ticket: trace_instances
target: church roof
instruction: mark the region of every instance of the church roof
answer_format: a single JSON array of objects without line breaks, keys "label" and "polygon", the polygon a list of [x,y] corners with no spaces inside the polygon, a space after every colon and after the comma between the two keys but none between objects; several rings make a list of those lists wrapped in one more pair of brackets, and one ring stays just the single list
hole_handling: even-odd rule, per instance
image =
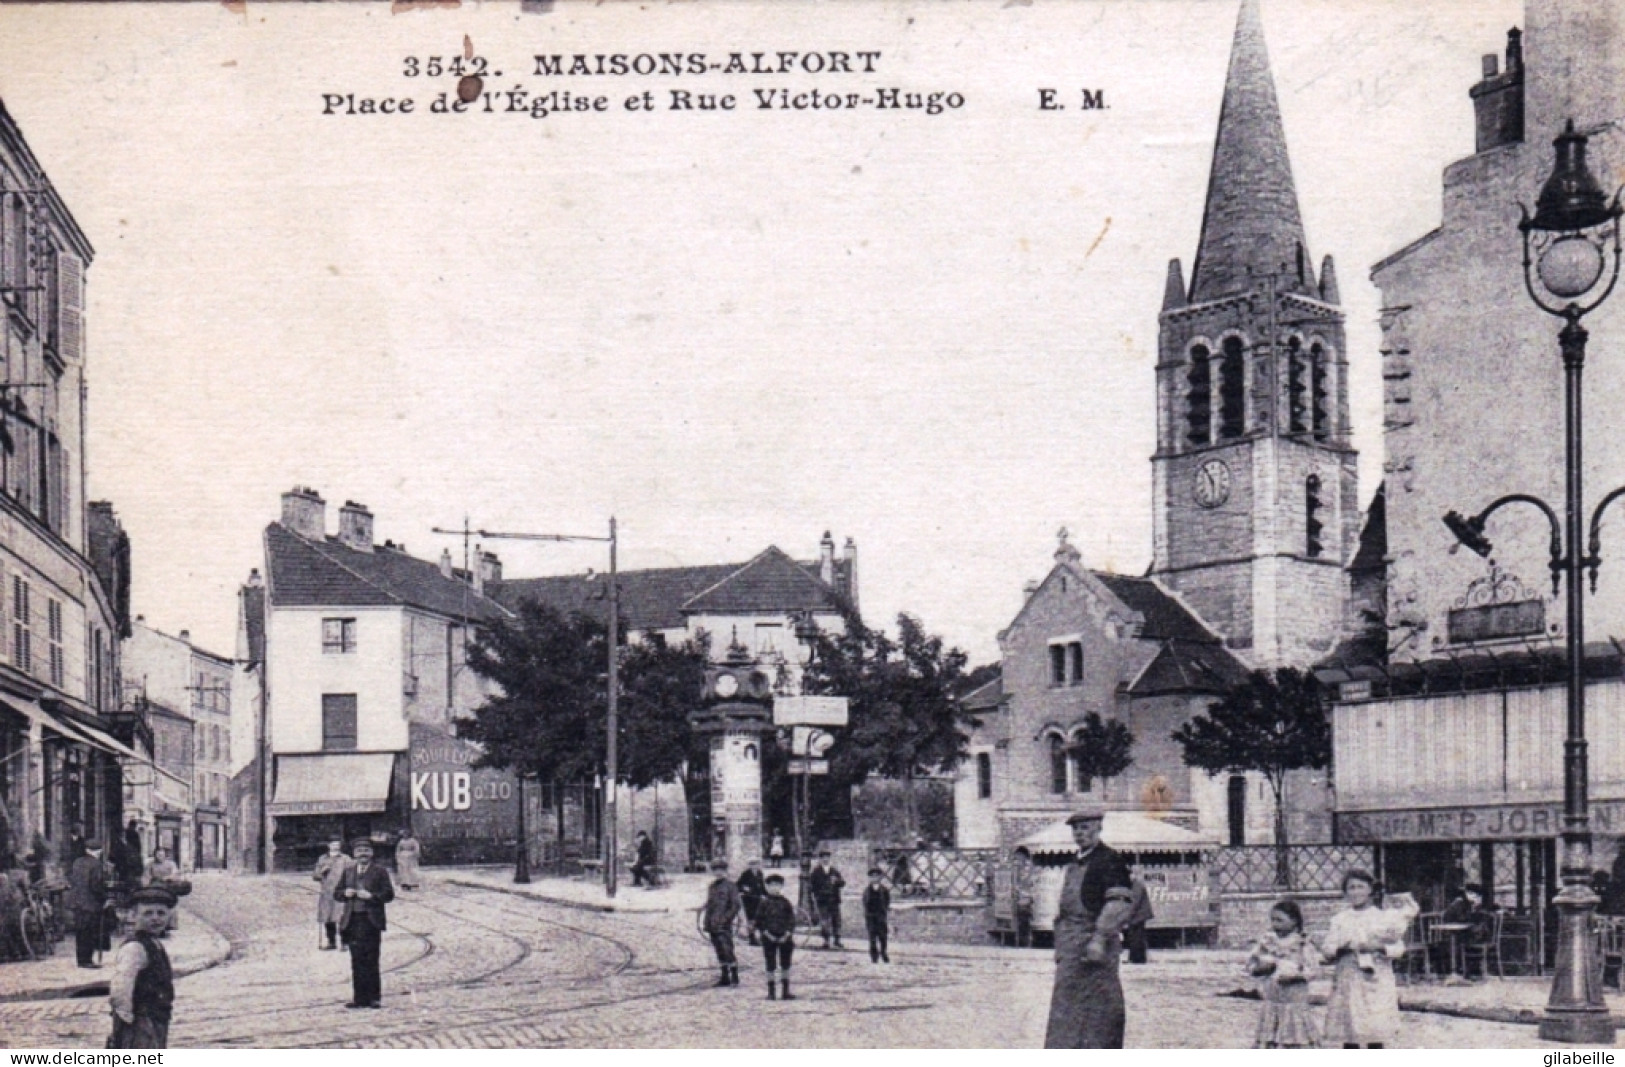
[{"label": "church roof", "polygon": [[1281,288],[1315,291],[1291,168],[1257,0],[1241,0],[1216,137],[1198,253],[1192,271],[1190,300],[1194,303],[1254,289],[1264,274],[1281,274]]},{"label": "church roof", "polygon": [[1174,639],[1165,641],[1153,659],[1130,685],[1127,692],[1135,696],[1150,696],[1171,693],[1203,692],[1216,694],[1225,692],[1246,676],[1246,668],[1220,643],[1197,643]]},{"label": "church roof", "polygon": [[1140,633],[1141,638],[1157,640],[1178,640],[1207,644],[1218,643],[1219,638],[1180,602],[1168,593],[1153,578],[1128,576],[1094,570],[1092,574],[1128,607],[1145,618]]}]

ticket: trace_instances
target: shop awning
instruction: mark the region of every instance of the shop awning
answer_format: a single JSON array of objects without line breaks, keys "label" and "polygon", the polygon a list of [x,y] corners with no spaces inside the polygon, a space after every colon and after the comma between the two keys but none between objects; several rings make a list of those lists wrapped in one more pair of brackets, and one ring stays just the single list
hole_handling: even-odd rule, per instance
[{"label": "shop awning", "polygon": [[[1218,841],[1158,818],[1134,812],[1107,812],[1101,834],[1102,841],[1115,849],[1132,852],[1153,851],[1195,851],[1216,846]],[[1070,826],[1064,820],[1049,825],[1019,842],[1017,846],[1034,855],[1074,853],[1077,849]]]},{"label": "shop awning", "polygon": [[191,783],[157,766],[152,757],[140,752],[99,728],[55,714],[34,702],[20,699],[8,699],[0,702],[6,707],[70,740],[92,747],[125,760],[133,761],[148,767],[183,787],[190,790]]},{"label": "shop awning", "polygon": [[394,753],[322,753],[278,756],[275,794],[268,808],[270,815],[294,815],[378,812],[386,809],[395,757]]}]

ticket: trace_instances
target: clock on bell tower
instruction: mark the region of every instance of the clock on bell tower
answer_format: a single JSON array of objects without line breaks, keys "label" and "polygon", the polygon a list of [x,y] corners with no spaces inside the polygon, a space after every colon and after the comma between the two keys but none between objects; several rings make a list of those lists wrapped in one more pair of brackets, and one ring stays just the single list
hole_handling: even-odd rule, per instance
[{"label": "clock on bell tower", "polygon": [[1152,460],[1155,505],[1153,574],[1176,593],[1254,667],[1308,666],[1328,654],[1341,634],[1346,587],[1345,570],[1358,533],[1357,456],[1350,443],[1344,323],[1331,256],[1324,258],[1318,275],[1310,262],[1256,0],[1243,0],[1235,33],[1213,156],[1201,235],[1188,290],[1177,258],[1169,266],[1161,315],[1157,383],[1158,445]]}]

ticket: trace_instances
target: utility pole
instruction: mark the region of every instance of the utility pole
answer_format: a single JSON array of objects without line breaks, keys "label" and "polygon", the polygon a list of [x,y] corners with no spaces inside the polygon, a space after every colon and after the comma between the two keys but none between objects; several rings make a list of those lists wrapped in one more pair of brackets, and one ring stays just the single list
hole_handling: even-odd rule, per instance
[{"label": "utility pole", "polygon": [[[602,821],[600,836],[604,849],[604,883],[607,896],[614,898],[617,890],[616,854],[617,847],[616,802],[618,770],[617,734],[618,718],[619,587],[617,577],[617,557],[618,539],[616,518],[610,516],[607,536],[471,530],[466,516],[461,529],[433,528],[434,533],[463,537],[466,555],[470,536],[493,539],[563,542],[586,542],[607,543],[609,550],[607,663],[606,766],[607,789],[601,817]],[[515,881],[522,884],[529,881],[527,840],[520,839]],[[521,823],[523,819],[523,788],[521,783]],[[477,560],[471,563],[465,559],[465,567],[478,566]]]}]

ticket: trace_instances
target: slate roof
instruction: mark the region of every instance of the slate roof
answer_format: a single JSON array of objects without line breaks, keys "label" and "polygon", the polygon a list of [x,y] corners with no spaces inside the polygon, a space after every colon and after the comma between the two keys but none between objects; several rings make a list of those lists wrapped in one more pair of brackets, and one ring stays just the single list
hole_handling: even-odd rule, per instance
[{"label": "slate roof", "polygon": [[1219,639],[1192,613],[1151,578],[1126,576],[1107,572],[1093,571],[1093,575],[1128,607],[1142,615],[1145,621],[1140,634],[1141,638],[1159,640],[1176,640],[1198,643],[1218,643]]},{"label": "slate roof", "polygon": [[960,698],[959,702],[963,710],[970,712],[995,710],[1004,699],[1003,675],[993,679]]},{"label": "slate roof", "polygon": [[250,665],[263,662],[265,646],[265,590],[263,586],[246,586],[242,592],[242,604],[243,620],[246,633],[246,651]]},{"label": "slate roof", "polygon": [[1193,304],[1252,289],[1253,279],[1271,273],[1285,274],[1284,284],[1295,289],[1313,285],[1312,269],[1304,262],[1308,278],[1295,277],[1307,247],[1257,0],[1243,0],[1237,20],[1214,148],[1199,247],[1192,272],[1190,299]]},{"label": "slate roof", "polygon": [[1129,687],[1129,693],[1136,696],[1148,696],[1171,693],[1192,692],[1222,693],[1246,676],[1246,668],[1220,643],[1196,643],[1180,640],[1166,640],[1156,655]]},{"label": "slate roof", "polygon": [[1365,522],[1360,534],[1357,551],[1347,570],[1354,572],[1365,572],[1380,571],[1385,569],[1387,548],[1386,525],[1385,483],[1381,483],[1377,490],[1366,513]]},{"label": "slate roof", "polygon": [[[619,572],[622,617],[630,630],[660,630],[684,628],[688,616],[697,614],[736,615],[834,610],[847,573],[847,561],[836,560],[836,588],[818,578],[819,562],[798,562],[772,545],[747,563],[625,571]],[[493,598],[513,611],[525,600],[538,599],[563,612],[604,618],[608,606],[602,598],[603,575],[573,575],[504,581],[489,586]]]},{"label": "slate roof", "polygon": [[409,606],[449,617],[482,620],[500,617],[508,613],[495,601],[479,594],[464,580],[444,577],[437,564],[414,557],[392,547],[380,546],[370,552],[354,549],[330,536],[318,542],[301,537],[280,523],[272,523],[265,531],[268,598],[273,607],[330,607]]}]

